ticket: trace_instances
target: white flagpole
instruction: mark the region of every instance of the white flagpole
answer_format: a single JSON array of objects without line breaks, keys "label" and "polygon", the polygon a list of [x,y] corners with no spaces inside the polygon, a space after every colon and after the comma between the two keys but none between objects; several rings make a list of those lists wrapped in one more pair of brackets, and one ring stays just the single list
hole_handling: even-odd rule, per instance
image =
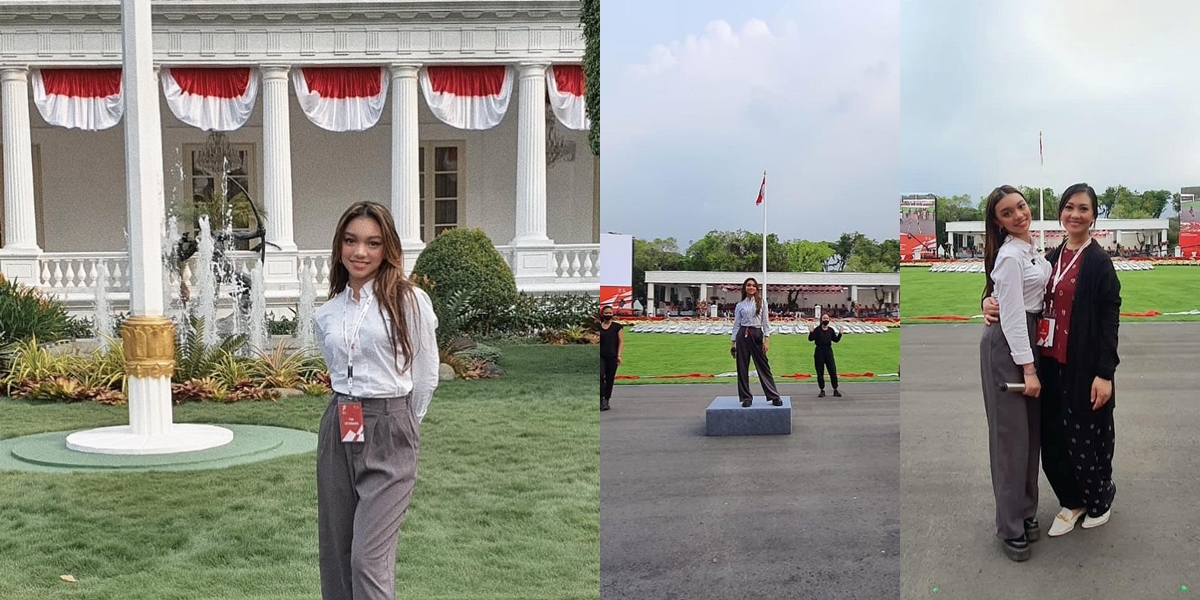
[{"label": "white flagpole", "polygon": [[769,311],[767,300],[766,286],[767,264],[767,228],[766,211],[767,205],[765,195],[765,181],[767,173],[764,169],[763,212],[763,230],[762,259],[763,281],[760,290],[762,295],[763,309]]},{"label": "white flagpole", "polygon": [[1039,130],[1039,149],[1040,175],[1041,183],[1039,193],[1040,198],[1039,203],[1039,219],[1041,228],[1040,235],[1040,249],[1043,254],[1045,251],[1045,239],[1044,216],[1044,187],[1045,183],[1044,174],[1044,156],[1042,148],[1042,132]]}]

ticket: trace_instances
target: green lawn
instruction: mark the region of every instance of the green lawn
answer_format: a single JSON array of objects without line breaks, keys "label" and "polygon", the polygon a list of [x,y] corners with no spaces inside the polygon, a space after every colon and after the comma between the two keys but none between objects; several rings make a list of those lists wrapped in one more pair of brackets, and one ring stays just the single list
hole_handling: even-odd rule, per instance
[{"label": "green lawn", "polygon": [[[625,333],[624,364],[619,367],[618,375],[673,375],[694,373],[713,374],[736,371],[736,363],[729,353],[730,340],[728,336],[654,333]],[[899,329],[880,334],[846,334],[834,347],[838,371],[845,373],[897,373],[899,365]],[[772,335],[768,355],[773,373],[780,382],[797,381],[793,379],[780,379],[780,375],[799,373],[814,374],[813,346],[806,335]],[[664,383],[731,382],[733,378],[709,378],[705,379],[663,379],[617,380],[617,383]],[[897,380],[893,378],[872,378],[872,380]]]},{"label": "green lawn", "polygon": [[[979,303],[985,280],[982,273],[932,273],[925,267],[906,267],[901,269],[901,305],[902,323],[923,322],[915,317],[941,315],[973,316],[981,314]],[[1161,312],[1180,312],[1200,309],[1200,268],[1185,266],[1159,266],[1150,271],[1117,271],[1122,285],[1122,312],[1143,312],[1154,310]],[[1150,317],[1122,317],[1122,320],[1200,321],[1200,315]]]},{"label": "green lawn", "polygon": [[[472,600],[599,598],[599,432],[595,346],[504,348],[507,376],[497,380],[443,382],[423,424],[418,481],[398,546],[397,598]],[[7,600],[80,599],[112,600],[231,599],[318,599],[314,453],[255,464],[213,471],[104,474],[37,474],[0,471],[0,595]],[[33,404],[0,398],[0,437],[127,423],[127,408],[86,404]],[[250,423],[315,431],[328,399],[307,397],[271,403],[189,404],[175,408],[175,422]],[[72,574],[79,583],[64,583],[59,576]]]}]

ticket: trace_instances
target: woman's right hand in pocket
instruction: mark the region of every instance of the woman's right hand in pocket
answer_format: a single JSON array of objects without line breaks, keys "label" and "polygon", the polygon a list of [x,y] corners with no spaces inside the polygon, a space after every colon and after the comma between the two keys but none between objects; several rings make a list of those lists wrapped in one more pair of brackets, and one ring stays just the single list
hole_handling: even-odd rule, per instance
[{"label": "woman's right hand in pocket", "polygon": [[1037,398],[1039,397],[1041,389],[1041,383],[1036,373],[1031,375],[1024,375],[1024,381],[1025,387],[1023,395],[1030,397]]}]

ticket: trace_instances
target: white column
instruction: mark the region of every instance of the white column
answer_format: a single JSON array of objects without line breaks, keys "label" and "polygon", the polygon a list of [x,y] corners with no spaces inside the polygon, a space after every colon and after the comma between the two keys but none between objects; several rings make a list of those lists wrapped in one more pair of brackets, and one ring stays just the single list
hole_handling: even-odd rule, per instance
[{"label": "white column", "polygon": [[36,237],[35,201],[28,93],[27,69],[23,68],[4,68],[0,74],[2,79],[2,116],[4,187],[4,209],[5,254],[36,254],[40,252]]},{"label": "white column", "polygon": [[397,64],[391,66],[392,120],[391,210],[395,219],[405,256],[406,272],[410,271],[425,244],[421,241],[420,220],[420,189],[419,156],[420,150],[418,117],[419,101],[418,78],[419,65]]},{"label": "white column", "polygon": [[656,316],[655,305],[655,286],[651,283],[647,283],[647,298],[645,310],[647,316]]},{"label": "white column", "polygon": [[292,164],[291,160],[288,85],[289,70],[287,66],[262,66],[261,71],[263,86],[263,144],[264,202],[266,241],[275,244],[283,251],[295,251],[297,247],[294,240],[293,225]]},{"label": "white column", "polygon": [[518,246],[544,246],[553,245],[553,241],[547,237],[546,208],[546,186],[545,75],[548,64],[521,64],[519,68],[519,107],[516,202],[516,233],[511,245]]}]

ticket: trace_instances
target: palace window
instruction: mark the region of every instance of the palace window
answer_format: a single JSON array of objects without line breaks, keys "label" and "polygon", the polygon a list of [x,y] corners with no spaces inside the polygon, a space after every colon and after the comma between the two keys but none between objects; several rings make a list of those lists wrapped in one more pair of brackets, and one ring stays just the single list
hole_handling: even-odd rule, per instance
[{"label": "palace window", "polygon": [[463,167],[464,144],[460,142],[433,142],[422,145],[419,157],[420,197],[420,226],[422,242],[428,242],[445,231],[464,225],[465,203]]},{"label": "palace window", "polygon": [[[207,214],[214,233],[225,228],[226,214],[222,211],[220,174],[223,161],[218,164],[211,144],[188,144],[183,146],[184,164],[184,181],[179,183],[178,200],[185,200],[190,192],[190,204],[181,211],[180,231],[199,231],[199,218]],[[225,199],[232,208],[232,229],[235,234],[252,233],[258,226],[246,192],[254,193],[253,185],[257,178],[254,144],[227,144],[222,151],[229,159]],[[239,240],[232,247],[237,250],[250,250],[250,240]]]}]

